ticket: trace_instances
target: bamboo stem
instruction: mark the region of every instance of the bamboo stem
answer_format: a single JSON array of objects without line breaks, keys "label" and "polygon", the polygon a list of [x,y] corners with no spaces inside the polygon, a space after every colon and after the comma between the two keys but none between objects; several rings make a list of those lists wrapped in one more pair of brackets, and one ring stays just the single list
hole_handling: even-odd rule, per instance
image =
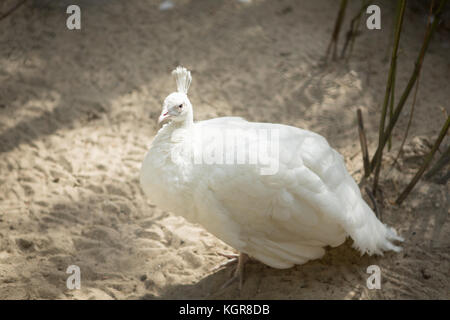
[{"label": "bamboo stem", "polygon": [[363,159],[365,177],[368,177],[370,174],[370,164],[368,152],[367,143],[362,115],[361,109],[357,109],[358,130]]},{"label": "bamboo stem", "polygon": [[[415,86],[415,90],[414,92],[410,115],[408,121],[407,127],[396,157],[395,158],[391,168],[393,168],[397,162],[403,151],[404,145],[408,136],[409,130],[411,126],[415,108],[417,94],[419,86],[420,80],[420,73],[423,61],[423,56],[420,58],[422,58],[419,62],[419,68],[416,85]],[[425,35],[424,40],[425,41],[430,31],[432,11],[434,6],[434,0],[432,0],[430,7],[429,13],[428,17],[427,28]],[[393,109],[393,105],[391,102],[391,106]],[[389,138],[390,140],[392,135],[390,135]],[[390,98],[393,99],[393,96]],[[389,151],[390,147],[388,147]]]},{"label": "bamboo stem", "polygon": [[357,34],[358,28],[360,24],[360,19],[362,14],[366,9],[369,5],[366,0],[364,0],[362,6],[357,15],[354,16],[351,20],[350,27],[346,34],[346,41],[341,52],[341,58],[343,58],[347,49],[349,43],[350,43],[350,47],[348,56],[349,58],[353,50],[354,42],[355,38]]},{"label": "bamboo stem", "polygon": [[383,149],[386,143],[387,139],[386,137],[390,136],[402,110],[411,90],[412,90],[418,75],[420,69],[418,68],[419,62],[424,56],[426,52],[431,38],[439,22],[441,13],[442,15],[443,8],[448,0],[441,0],[440,4],[435,16],[429,33],[426,40],[423,44],[417,60],[415,66],[413,73],[410,78],[406,87],[398,102],[393,114],[392,118],[389,123],[385,132],[383,142],[379,144],[374,156],[373,157],[371,163],[372,171],[375,166],[381,150]]},{"label": "bamboo stem", "polygon": [[4,19],[5,18],[11,14],[15,11],[27,1],[28,0],[23,0],[18,2],[4,13],[0,14],[0,20]]},{"label": "bamboo stem", "polygon": [[348,0],[341,0],[340,8],[338,14],[335,24],[332,36],[326,52],[326,59],[327,59],[330,52],[331,48],[333,48],[333,52],[332,54],[333,60],[336,60],[336,55],[338,39],[343,19],[344,19],[346,9]]},{"label": "bamboo stem", "polygon": [[447,133],[450,126],[450,115],[446,121],[440,132],[439,136],[435,142],[430,153],[426,156],[424,161],[422,165],[416,174],[408,185],[396,200],[396,204],[399,205],[401,204],[411,191],[419,180],[431,162],[435,153],[438,149],[440,145]]},{"label": "bamboo stem", "polygon": [[429,179],[434,175],[443,167],[448,163],[450,162],[450,146],[449,146],[432,168],[426,173],[424,177],[427,179]]},{"label": "bamboo stem", "polygon": [[[390,97],[389,112],[389,122],[392,118],[393,112],[394,111],[395,97],[395,91],[396,73],[396,69],[393,76],[393,80]],[[388,142],[388,151],[390,151],[392,146],[392,137],[390,134]],[[395,27],[392,32],[392,34],[390,38],[390,44],[394,41],[395,33]],[[397,6],[396,14],[397,16],[399,9],[400,11],[400,6]],[[387,61],[388,54],[388,50],[386,53],[386,59]],[[397,66],[397,61],[395,61],[395,70]]]},{"label": "bamboo stem", "polygon": [[382,214],[378,207],[376,200],[372,193],[368,187],[365,187],[365,190],[367,194],[371,200],[373,205],[375,214],[378,219],[382,222]]},{"label": "bamboo stem", "polygon": [[[399,0],[398,4],[400,8],[397,13],[394,44],[392,52],[390,69],[389,70],[388,78],[382,110],[379,129],[379,146],[382,145],[385,139],[384,137],[385,121],[387,112],[387,108],[391,91],[392,84],[395,72],[398,47],[402,28],[404,14],[406,2],[406,0]],[[373,190],[373,194],[376,195],[376,191],[378,184],[379,175],[381,168],[382,158],[382,154],[383,148],[381,148],[376,159],[375,173],[374,178]]]},{"label": "bamboo stem", "polygon": [[[398,14],[398,12],[400,8],[397,4],[396,7],[396,9],[394,14],[393,17],[392,26],[392,30],[389,36],[388,43],[386,46],[386,48],[383,59],[381,60],[386,61],[388,61],[389,57],[390,52],[391,53],[390,49],[392,46],[394,41],[395,33],[395,28],[396,18]],[[395,3],[395,1],[390,2],[393,3]]]},{"label": "bamboo stem", "polygon": [[[396,71],[396,66],[397,64],[395,60],[394,68],[395,70],[393,76],[391,90],[390,96],[389,113],[389,122],[392,118],[393,113],[394,109],[395,95],[395,91]],[[390,134],[388,142],[388,151],[390,151],[392,146],[392,137]]]}]

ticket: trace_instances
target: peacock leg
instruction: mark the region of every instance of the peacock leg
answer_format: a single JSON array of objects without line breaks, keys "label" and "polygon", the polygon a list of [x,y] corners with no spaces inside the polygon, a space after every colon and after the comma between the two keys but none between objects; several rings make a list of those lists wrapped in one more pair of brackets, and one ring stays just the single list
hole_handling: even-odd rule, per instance
[{"label": "peacock leg", "polygon": [[227,288],[231,284],[236,280],[239,279],[239,290],[243,289],[242,288],[244,277],[244,270],[245,264],[249,258],[247,254],[243,253],[235,254],[226,254],[218,253],[221,255],[230,259],[220,264],[212,270],[216,271],[232,264],[237,263],[236,267],[231,278],[225,282],[225,284],[221,286],[220,290]]}]

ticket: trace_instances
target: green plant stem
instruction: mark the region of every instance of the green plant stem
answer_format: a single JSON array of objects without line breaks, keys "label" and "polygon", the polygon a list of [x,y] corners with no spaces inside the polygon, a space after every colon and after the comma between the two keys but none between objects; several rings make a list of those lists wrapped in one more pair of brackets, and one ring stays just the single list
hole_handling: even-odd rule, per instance
[{"label": "green plant stem", "polygon": [[346,34],[346,41],[341,52],[341,58],[345,57],[345,53],[350,42],[350,47],[348,57],[349,58],[353,50],[354,43],[358,30],[362,13],[364,12],[369,5],[366,0],[362,2],[362,6],[359,11],[357,15],[356,15],[352,18],[350,23],[350,27]]},{"label": "green plant stem", "polygon": [[[396,66],[397,64],[395,60],[394,66],[394,70],[392,82],[390,97],[389,110],[389,122],[392,118],[393,112],[394,110],[395,94],[395,90],[396,70]],[[392,137],[390,134],[388,142],[388,151],[390,151],[392,146]]]},{"label": "green plant stem", "polygon": [[[388,78],[382,110],[381,115],[379,130],[379,146],[382,145],[385,139],[384,134],[386,114],[387,114],[387,108],[391,91],[392,84],[394,77],[396,67],[396,63],[398,47],[401,33],[404,14],[406,2],[406,0],[399,0],[399,4],[400,8],[397,13],[394,44],[392,52],[390,69],[389,70]],[[376,159],[375,173],[374,178],[373,190],[373,194],[376,195],[376,191],[378,184],[379,174],[381,169],[382,157],[382,152],[383,148],[381,148]]]},{"label": "green plant stem", "polygon": [[432,168],[425,174],[425,178],[428,179],[429,179],[437,173],[443,167],[448,163],[450,162],[450,146],[448,146],[446,150]]},{"label": "green plant stem", "polygon": [[336,55],[338,39],[342,23],[344,18],[348,0],[341,0],[340,8],[338,14],[335,24],[332,36],[326,52],[326,58],[328,58],[328,56],[332,47],[333,47],[333,51],[332,56],[334,61],[336,59]]},{"label": "green plant stem", "polygon": [[426,157],[422,165],[416,174],[408,185],[405,189],[396,200],[396,205],[400,205],[408,195],[414,187],[428,167],[432,160],[435,153],[438,149],[440,145],[447,133],[450,125],[450,116],[449,116],[441,130],[441,131],[430,152]]},{"label": "green plant stem", "polygon": [[440,19],[439,19],[443,11],[443,9],[448,0],[441,0],[439,7],[435,15],[430,31],[423,44],[418,58],[417,58],[414,70],[403,93],[400,98],[395,109],[391,119],[383,136],[384,137],[382,143],[378,145],[378,147],[372,159],[371,164],[371,169],[375,168],[376,162],[380,155],[381,151],[384,147],[386,143],[387,139],[391,134],[407,99],[417,79],[420,70],[419,65],[419,61],[423,60],[429,44],[430,40],[436,29]]},{"label": "green plant stem", "polygon": [[[417,94],[419,86],[420,80],[420,73],[423,61],[423,56],[419,63],[419,71],[416,82],[410,114],[406,130],[397,154],[391,167],[391,169],[394,167],[402,153],[404,145],[408,136],[409,130],[411,126],[415,108]],[[430,7],[428,18],[427,29],[424,37],[424,41],[425,41],[430,31],[432,12],[434,5],[434,0],[432,0]],[[390,150],[390,145],[389,145],[392,135],[389,136],[388,150]],[[394,99],[393,92],[392,92],[391,99]],[[391,106],[393,112],[393,105],[391,100]],[[391,114],[390,118],[391,120],[392,116]]]},{"label": "green plant stem", "polygon": [[27,0],[22,0],[20,1],[19,1],[9,9],[5,12],[4,13],[0,13],[0,20],[2,20],[11,14],[23,5]]},{"label": "green plant stem", "polygon": [[364,173],[367,178],[370,174],[370,164],[368,152],[367,143],[362,115],[361,109],[357,109],[358,130],[359,134],[361,148],[362,152],[364,167]]}]

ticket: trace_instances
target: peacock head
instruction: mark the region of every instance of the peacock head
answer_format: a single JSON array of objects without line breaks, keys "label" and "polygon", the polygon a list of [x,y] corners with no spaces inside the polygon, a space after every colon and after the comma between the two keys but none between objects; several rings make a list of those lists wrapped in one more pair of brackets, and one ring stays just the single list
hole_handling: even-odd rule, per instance
[{"label": "peacock head", "polygon": [[178,66],[172,73],[175,77],[177,85],[177,92],[174,92],[167,96],[164,101],[162,111],[158,121],[160,123],[166,120],[170,120],[174,122],[180,122],[193,121],[193,113],[192,106],[188,97],[187,94],[192,78],[190,72],[185,68]]}]

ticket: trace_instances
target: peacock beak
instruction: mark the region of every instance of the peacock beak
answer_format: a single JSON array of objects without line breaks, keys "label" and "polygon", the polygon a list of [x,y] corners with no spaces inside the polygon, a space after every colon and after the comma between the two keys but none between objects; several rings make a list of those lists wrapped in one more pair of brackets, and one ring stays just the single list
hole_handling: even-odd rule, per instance
[{"label": "peacock beak", "polygon": [[159,125],[161,123],[170,117],[171,116],[167,110],[163,110],[163,111],[159,117],[158,122]]}]

